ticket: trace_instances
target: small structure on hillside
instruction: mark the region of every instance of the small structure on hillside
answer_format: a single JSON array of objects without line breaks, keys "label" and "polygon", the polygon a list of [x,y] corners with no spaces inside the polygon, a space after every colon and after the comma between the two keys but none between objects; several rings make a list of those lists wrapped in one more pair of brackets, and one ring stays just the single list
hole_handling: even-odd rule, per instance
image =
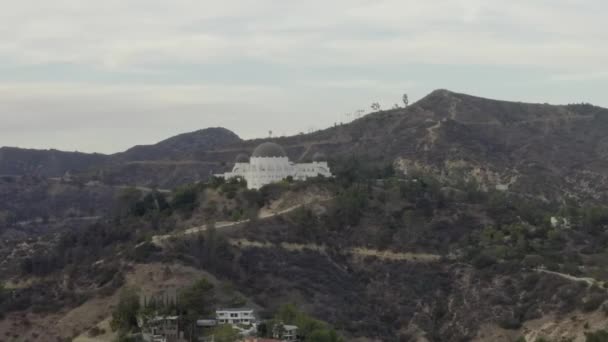
[{"label": "small structure on hillside", "polygon": [[294,342],[298,340],[297,335],[298,331],[298,327],[294,325],[286,325],[281,323],[273,326],[273,338],[278,339],[283,342]]},{"label": "small structure on hillside", "polygon": [[290,162],[287,155],[282,147],[276,143],[266,142],[258,146],[254,151],[250,157],[241,154],[237,156],[233,171],[215,175],[217,177],[226,179],[235,178],[241,178],[246,180],[249,189],[258,189],[265,185],[290,178],[297,180],[303,180],[317,176],[332,177],[325,155],[321,153],[316,153],[313,157],[311,163],[296,163]]},{"label": "small structure on hillside", "polygon": [[158,316],[144,322],[144,321],[139,322],[142,333],[142,337],[145,342],[185,342],[184,336],[182,331],[180,331],[179,316]]}]

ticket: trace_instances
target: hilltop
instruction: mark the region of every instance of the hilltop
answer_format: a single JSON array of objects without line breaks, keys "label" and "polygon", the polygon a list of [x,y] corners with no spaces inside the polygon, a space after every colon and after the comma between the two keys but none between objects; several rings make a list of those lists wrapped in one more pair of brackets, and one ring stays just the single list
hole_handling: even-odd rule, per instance
[{"label": "hilltop", "polygon": [[[309,160],[315,152],[323,152],[337,163],[354,156],[364,161],[385,164],[395,162],[402,171],[422,170],[433,173],[444,179],[475,179],[484,186],[540,196],[547,200],[563,200],[567,197],[598,201],[605,200],[608,183],[608,110],[587,104],[567,105],[533,104],[486,99],[439,89],[408,107],[371,113],[355,121],[308,134],[270,139],[284,147],[293,161]],[[35,151],[3,148],[0,154],[0,174],[29,174],[38,172],[46,176],[60,176],[66,171],[76,171],[111,184],[134,184],[145,186],[171,187],[207,178],[213,173],[227,170],[238,154],[251,152],[263,139],[242,140],[235,134],[223,128],[212,128],[176,136],[154,145],[139,146],[111,156],[79,154],[55,151]]]}]

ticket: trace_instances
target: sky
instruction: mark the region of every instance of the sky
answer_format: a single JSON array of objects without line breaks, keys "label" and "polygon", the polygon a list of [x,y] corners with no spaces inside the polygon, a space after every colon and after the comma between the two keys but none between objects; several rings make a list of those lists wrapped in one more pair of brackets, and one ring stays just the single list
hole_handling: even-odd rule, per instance
[{"label": "sky", "polygon": [[0,146],[61,149],[71,151],[114,153],[135,145],[155,143],[170,136],[209,127],[223,126],[246,138],[296,134],[346,121],[358,110],[370,111],[371,102],[379,102],[383,108],[391,108],[407,92],[412,102],[439,88],[497,99],[560,104],[585,101],[608,108],[608,0],[297,0],[111,0],[95,1],[73,0],[0,0]]}]

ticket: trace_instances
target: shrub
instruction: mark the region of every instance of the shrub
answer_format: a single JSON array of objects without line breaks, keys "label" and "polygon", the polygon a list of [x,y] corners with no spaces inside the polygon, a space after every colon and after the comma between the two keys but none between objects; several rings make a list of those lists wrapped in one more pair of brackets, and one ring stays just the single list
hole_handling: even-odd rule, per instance
[{"label": "shrub", "polygon": [[184,186],[177,189],[174,194],[171,203],[171,207],[177,210],[187,212],[191,212],[196,206],[198,198],[198,190],[196,186],[192,185],[187,185],[189,186]]},{"label": "shrub", "polygon": [[140,306],[139,296],[137,290],[133,288],[126,288],[121,291],[118,304],[112,313],[112,318],[110,325],[113,331],[128,332],[137,326],[137,316]]},{"label": "shrub", "polygon": [[604,330],[600,330],[595,332],[589,333],[585,333],[586,338],[586,342],[608,342],[608,331]]},{"label": "shrub", "polygon": [[605,294],[595,293],[596,294],[592,294],[587,297],[583,299],[582,308],[583,312],[589,312],[597,310],[600,306],[606,300],[606,296]]},{"label": "shrub", "polygon": [[105,330],[98,327],[92,327],[88,332],[88,336],[91,337],[95,337],[100,335],[105,334]]}]

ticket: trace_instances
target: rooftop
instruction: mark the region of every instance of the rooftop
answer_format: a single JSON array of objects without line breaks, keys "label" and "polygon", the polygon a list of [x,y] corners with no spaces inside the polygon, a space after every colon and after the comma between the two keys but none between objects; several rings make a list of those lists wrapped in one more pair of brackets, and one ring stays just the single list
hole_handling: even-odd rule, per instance
[{"label": "rooftop", "polygon": [[216,310],[218,312],[243,312],[248,311],[246,312],[254,311],[253,309],[249,308],[224,308]]}]

